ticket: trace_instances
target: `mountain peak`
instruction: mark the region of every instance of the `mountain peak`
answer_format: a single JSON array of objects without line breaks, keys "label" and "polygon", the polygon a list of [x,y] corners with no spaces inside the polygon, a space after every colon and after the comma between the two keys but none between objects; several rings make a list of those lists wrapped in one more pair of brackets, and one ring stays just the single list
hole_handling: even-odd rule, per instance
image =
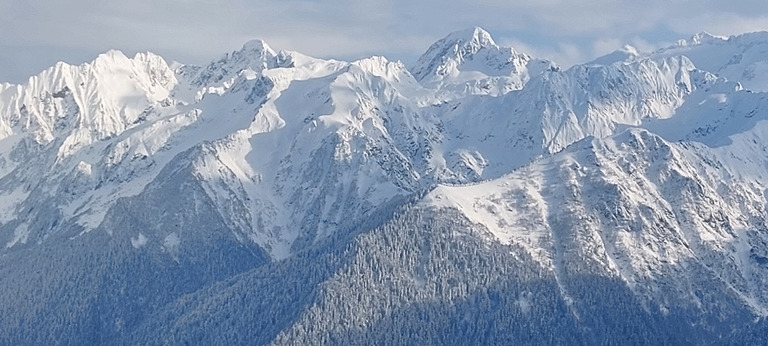
[{"label": "mountain peak", "polygon": [[621,62],[632,61],[638,58],[640,54],[637,49],[633,46],[629,45],[625,45],[621,48],[606,55],[599,57],[585,64],[587,65],[609,65],[617,62]]},{"label": "mountain peak", "polygon": [[481,27],[475,27],[454,32],[448,35],[441,40],[445,43],[483,48],[481,47],[497,46],[495,42],[489,33]]},{"label": "mountain peak", "polygon": [[413,75],[419,80],[423,80],[429,77],[438,77],[439,79],[447,75],[455,74],[455,70],[466,61],[473,59],[473,56],[484,50],[490,50],[499,51],[499,48],[493,40],[489,33],[483,29],[478,27],[454,32],[433,43],[430,47],[419,59],[416,66],[413,69]]},{"label": "mountain peak", "polygon": [[268,54],[273,56],[277,53],[264,41],[260,39],[252,39],[254,40],[247,41],[242,47],[239,52],[251,54]]},{"label": "mountain peak", "polygon": [[126,58],[126,56],[122,51],[115,49],[110,49],[105,52],[100,54],[99,55],[98,57],[121,58]]},{"label": "mountain peak", "polygon": [[200,87],[229,81],[243,71],[249,69],[258,72],[277,66],[277,53],[264,41],[259,39],[255,39],[246,42],[241,49],[224,55],[220,59],[213,61],[206,65],[201,67],[195,66],[184,66],[179,69],[180,73],[187,75],[191,84]]},{"label": "mountain peak", "polygon": [[711,34],[705,31],[702,31],[692,36],[690,40],[690,44],[695,45],[725,41],[727,38]]},{"label": "mountain peak", "polygon": [[[274,59],[277,54],[266,42],[260,39],[255,39],[246,42],[240,50],[232,52],[231,54],[224,58],[230,60],[241,63],[245,63],[249,67],[257,71],[268,68],[266,61]],[[259,66],[250,66],[254,64]]]},{"label": "mountain peak", "polygon": [[[490,34],[479,26],[468,29],[454,32],[435,42],[419,59],[411,71],[414,76],[423,86],[441,88],[447,87],[461,94],[483,94],[496,95],[519,89],[530,79],[530,75],[539,73],[552,65],[549,61],[533,59],[528,55],[519,53],[510,47],[501,47],[496,44]],[[530,71],[528,64],[535,60]]]},{"label": "mountain peak", "polygon": [[94,66],[98,66],[105,65],[110,66],[116,64],[122,64],[129,60],[129,59],[122,51],[114,49],[109,50],[100,54],[94,59],[92,63]]}]

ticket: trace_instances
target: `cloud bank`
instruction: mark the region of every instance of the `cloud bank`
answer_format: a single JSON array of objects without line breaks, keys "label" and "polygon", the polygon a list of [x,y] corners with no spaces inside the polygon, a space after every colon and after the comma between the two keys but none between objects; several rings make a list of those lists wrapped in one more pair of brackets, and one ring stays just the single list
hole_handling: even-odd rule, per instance
[{"label": "cloud bank", "polygon": [[318,57],[352,59],[375,55],[412,62],[436,40],[450,32],[474,26],[485,27],[498,42],[538,57],[550,58],[565,66],[586,61],[630,43],[645,51],[668,45],[702,30],[721,36],[768,29],[768,8],[762,1],[750,0],[721,1],[709,0],[649,0],[644,2],[597,0],[572,1],[556,0],[521,2],[503,0],[455,1],[403,1],[338,0],[333,2],[301,0],[231,1],[193,0],[75,0],[63,2],[36,0],[0,0],[0,81],[19,82],[60,60],[75,64],[90,60],[101,52],[114,48],[130,54],[139,51],[152,51],[170,60],[197,64],[204,63],[240,46],[249,39],[261,38],[277,49],[295,50]]}]

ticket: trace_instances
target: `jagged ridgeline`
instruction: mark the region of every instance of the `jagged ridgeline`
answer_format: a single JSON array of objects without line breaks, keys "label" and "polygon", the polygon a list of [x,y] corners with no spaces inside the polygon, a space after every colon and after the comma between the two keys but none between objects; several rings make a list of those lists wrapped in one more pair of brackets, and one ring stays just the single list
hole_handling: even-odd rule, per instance
[{"label": "jagged ridgeline", "polygon": [[350,62],[318,59],[290,51],[276,52],[257,39],[205,66],[171,64],[149,52],[130,58],[112,50],[79,67],[60,63],[19,85],[0,84],[0,344],[755,344],[768,343],[768,209],[768,33],[753,33],[725,38],[704,34],[652,53],[627,47],[588,63],[567,68],[497,45],[486,31],[476,28],[451,34],[433,44],[413,67],[376,57]]}]

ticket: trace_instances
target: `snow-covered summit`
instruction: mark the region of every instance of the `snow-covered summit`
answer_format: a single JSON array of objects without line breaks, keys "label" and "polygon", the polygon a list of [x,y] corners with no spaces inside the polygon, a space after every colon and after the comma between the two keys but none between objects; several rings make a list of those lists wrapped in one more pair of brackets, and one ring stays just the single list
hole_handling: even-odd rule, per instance
[{"label": "snow-covered summit", "polygon": [[478,27],[471,29],[454,32],[432,44],[428,50],[421,56],[415,66],[411,69],[413,74],[418,80],[433,79],[444,77],[457,72],[458,67],[466,61],[473,59],[475,54],[484,49],[498,50],[499,48],[493,40],[488,32]]},{"label": "snow-covered summit", "polygon": [[533,76],[547,69],[557,68],[554,64],[546,60],[534,59],[524,53],[520,53],[512,48],[498,46],[487,31],[478,27],[470,29],[454,32],[434,43],[418,60],[411,70],[416,79],[428,87],[444,89],[453,93],[468,94],[484,94],[497,95],[521,88]]},{"label": "snow-covered summit", "polygon": [[163,58],[151,53],[139,53],[129,59],[121,51],[111,50],[98,56],[91,62],[76,66],[61,62],[33,77],[25,84],[5,88],[0,94],[0,126],[3,137],[15,134],[32,133],[37,143],[48,143],[58,138],[72,148],[60,153],[65,156],[77,147],[90,144],[99,139],[117,135],[142,120],[142,114],[149,106],[166,99],[177,83],[175,75]]},{"label": "snow-covered summit", "polygon": [[633,46],[629,45],[622,46],[622,48],[603,56],[597,58],[585,64],[586,65],[609,65],[618,62],[630,62],[641,56],[637,49]]},{"label": "snow-covered summit", "polygon": [[728,37],[721,36],[712,34],[706,31],[702,31],[691,36],[690,40],[680,40],[678,43],[679,46],[685,46],[707,44],[713,44],[722,43],[728,39]]},{"label": "snow-covered summit", "polygon": [[190,65],[181,67],[177,72],[194,87],[212,86],[228,82],[244,70],[250,70],[257,73],[267,69],[275,67],[279,65],[278,55],[265,41],[258,39],[246,42],[240,49],[227,54],[205,66],[194,66]]},{"label": "snow-covered summit", "polygon": [[460,45],[468,52],[475,53],[483,48],[497,46],[496,43],[488,32],[484,29],[480,27],[474,27],[468,29],[456,31],[449,34],[441,40],[445,44],[451,44]]}]

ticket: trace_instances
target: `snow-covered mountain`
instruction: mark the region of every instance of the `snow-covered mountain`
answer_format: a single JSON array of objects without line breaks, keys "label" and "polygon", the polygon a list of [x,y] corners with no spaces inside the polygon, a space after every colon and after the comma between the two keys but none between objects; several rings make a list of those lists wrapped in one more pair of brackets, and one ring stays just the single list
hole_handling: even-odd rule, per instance
[{"label": "snow-covered mountain", "polygon": [[172,64],[149,52],[131,58],[112,50],[81,66],[60,63],[19,85],[0,85],[0,316],[0,343],[273,343],[277,344],[400,343],[597,343],[734,343],[763,341],[768,311],[768,206],[768,145],[768,94],[763,94],[768,38],[763,32],[725,38],[702,34],[671,47],[647,54],[630,47],[567,70],[495,43],[488,32],[477,28],[453,33],[433,44],[412,68],[377,56],[352,62],[318,59],[290,51],[276,52],[259,39],[204,66]]},{"label": "snow-covered mountain", "polygon": [[418,60],[411,70],[415,78],[425,86],[446,91],[446,97],[464,96],[469,94],[484,95],[498,95],[521,89],[532,78],[546,70],[559,70],[557,65],[545,59],[536,59],[507,47],[499,47],[488,32],[481,28],[477,27],[471,29],[452,33],[433,44]]},{"label": "snow-covered mountain", "polygon": [[[599,59],[610,57],[616,61],[624,61],[641,57],[664,57],[685,56],[691,60],[697,68],[713,73],[732,81],[741,83],[745,88],[755,91],[768,91],[768,84],[764,77],[768,70],[768,62],[765,57],[768,49],[768,32],[747,33],[728,37],[717,36],[704,32],[692,36],[689,40],[680,40],[677,45],[661,49],[651,53],[640,54],[632,46]],[[628,52],[622,56],[621,51]]]}]

